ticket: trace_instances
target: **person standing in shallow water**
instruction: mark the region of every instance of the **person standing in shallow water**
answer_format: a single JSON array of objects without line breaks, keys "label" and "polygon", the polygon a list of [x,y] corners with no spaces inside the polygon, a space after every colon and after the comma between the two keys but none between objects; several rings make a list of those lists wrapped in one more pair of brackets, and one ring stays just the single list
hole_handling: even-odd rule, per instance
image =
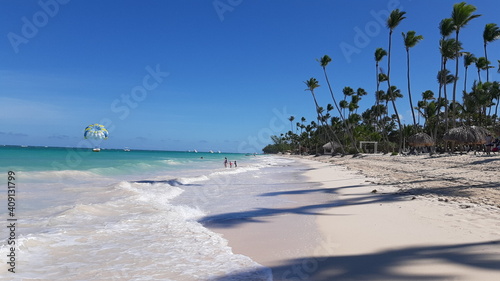
[{"label": "person standing in shallow water", "polygon": [[227,157],[225,157],[224,161],[224,165],[227,169],[227,164],[228,162]]},{"label": "person standing in shallow water", "polygon": [[234,164],[235,169],[237,167],[237,163],[235,159]]}]

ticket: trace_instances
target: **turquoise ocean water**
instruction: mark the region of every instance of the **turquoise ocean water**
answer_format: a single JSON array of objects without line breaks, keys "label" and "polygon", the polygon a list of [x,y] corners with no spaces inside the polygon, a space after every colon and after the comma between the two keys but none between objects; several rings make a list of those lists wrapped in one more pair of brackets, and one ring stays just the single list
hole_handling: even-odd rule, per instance
[{"label": "turquoise ocean water", "polygon": [[[234,254],[223,237],[205,227],[205,223],[245,218],[256,214],[252,210],[274,207],[289,203],[286,199],[276,196],[262,196],[282,190],[300,189],[305,186],[296,183],[303,168],[292,160],[268,156],[224,153],[199,153],[189,152],[104,150],[96,153],[86,149],[0,146],[0,170],[3,175],[3,191],[0,197],[0,214],[6,225],[9,218],[16,218],[14,235],[5,226],[1,237],[14,236],[15,247],[13,252],[8,239],[0,240],[0,280],[272,280],[270,270],[243,255]],[[7,189],[9,171],[14,175],[15,191],[15,216],[9,216]],[[239,166],[230,168],[222,165],[225,157],[232,162],[236,161]],[[15,264],[8,264],[12,251],[15,255]],[[8,272],[13,266],[16,273]]]}]

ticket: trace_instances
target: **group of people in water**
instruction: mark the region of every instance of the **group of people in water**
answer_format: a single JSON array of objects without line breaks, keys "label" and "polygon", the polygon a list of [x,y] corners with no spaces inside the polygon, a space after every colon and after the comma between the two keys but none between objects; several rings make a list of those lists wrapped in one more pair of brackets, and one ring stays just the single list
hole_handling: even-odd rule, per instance
[{"label": "group of people in water", "polygon": [[233,161],[228,161],[227,157],[225,157],[224,161],[224,165],[226,169],[228,166],[228,164],[230,168],[233,168],[233,164],[235,168],[237,167],[237,163],[235,159],[234,163]]}]

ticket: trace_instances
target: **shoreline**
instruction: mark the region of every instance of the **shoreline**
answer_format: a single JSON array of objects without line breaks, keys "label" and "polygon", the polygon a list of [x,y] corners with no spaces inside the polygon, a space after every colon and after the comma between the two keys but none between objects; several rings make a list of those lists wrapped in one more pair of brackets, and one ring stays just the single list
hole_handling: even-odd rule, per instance
[{"label": "shoreline", "polygon": [[[415,156],[399,157],[376,155],[363,155],[359,158],[322,156],[318,157],[286,156],[296,159],[308,167],[304,174],[310,182],[322,184],[316,189],[329,197],[329,202],[313,216],[316,224],[308,232],[297,235],[301,215],[296,213],[285,216],[267,218],[266,224],[247,224],[245,228],[228,230],[212,229],[226,238],[234,253],[246,255],[262,265],[272,269],[274,280],[467,280],[500,280],[500,204],[497,208],[498,182],[483,169],[500,160],[499,156],[481,157],[443,157]],[[314,203],[303,198],[298,204],[304,207]],[[311,233],[320,234],[320,238],[307,239]],[[294,253],[286,252],[286,247],[300,250]],[[254,237],[251,233],[264,233],[263,237]],[[491,197],[480,198],[488,192],[492,193]],[[444,171],[435,167],[445,166]],[[475,185],[466,186],[467,181]],[[483,189],[474,194],[479,187]]]}]

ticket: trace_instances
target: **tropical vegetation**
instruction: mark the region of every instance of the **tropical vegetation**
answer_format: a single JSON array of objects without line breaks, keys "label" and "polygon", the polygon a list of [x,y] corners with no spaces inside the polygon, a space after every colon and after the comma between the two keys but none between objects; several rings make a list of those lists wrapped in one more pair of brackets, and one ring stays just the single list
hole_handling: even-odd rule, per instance
[{"label": "tropical vegetation", "polygon": [[[481,15],[476,13],[476,7],[465,2],[453,5],[450,18],[443,19],[439,24],[440,39],[438,47],[441,55],[440,68],[436,74],[438,89],[437,97],[432,90],[427,90],[420,94],[419,99],[411,90],[410,49],[417,48],[420,40],[425,40],[423,36],[412,30],[402,33],[406,54],[407,90],[403,90],[391,84],[391,60],[393,33],[406,17],[406,12],[395,9],[388,16],[386,26],[389,33],[387,50],[381,47],[376,48],[374,55],[375,63],[375,82],[376,89],[374,93],[368,93],[362,88],[355,89],[345,86],[341,94],[333,92],[327,71],[327,67],[332,60],[327,54],[317,60],[324,73],[325,83],[321,83],[314,77],[307,79],[304,83],[313,100],[316,120],[307,120],[303,117],[294,125],[295,116],[290,116],[290,132],[270,137],[273,143],[262,149],[266,153],[284,152],[313,154],[323,152],[323,145],[328,144],[335,149],[334,153],[345,154],[355,154],[362,152],[358,146],[360,141],[377,141],[380,152],[402,153],[408,145],[408,139],[416,135],[428,135],[434,144],[432,152],[439,148],[443,151],[450,149],[442,137],[451,129],[463,126],[480,126],[494,132],[500,133],[500,120],[498,116],[498,105],[500,101],[500,81],[490,81],[490,69],[495,68],[490,61],[489,45],[500,38],[500,29],[496,23],[488,23],[484,28],[482,39],[484,54],[474,54],[463,49],[460,39],[460,31]],[[402,124],[396,100],[407,95],[409,109],[412,114],[412,124]],[[332,102],[324,107],[319,104],[316,95],[316,89],[326,83]],[[367,94],[374,95],[375,103],[364,111],[359,113],[359,103]],[[458,95],[458,79],[463,79],[462,95]],[[458,77],[461,59],[463,66],[463,78]],[[381,66],[385,57],[387,61],[386,73]],[[454,72],[448,69],[450,61],[454,62]],[[475,68],[477,75],[469,74],[469,68]],[[500,74],[500,60],[498,60],[498,70]],[[452,86],[451,94],[448,88]]]}]

